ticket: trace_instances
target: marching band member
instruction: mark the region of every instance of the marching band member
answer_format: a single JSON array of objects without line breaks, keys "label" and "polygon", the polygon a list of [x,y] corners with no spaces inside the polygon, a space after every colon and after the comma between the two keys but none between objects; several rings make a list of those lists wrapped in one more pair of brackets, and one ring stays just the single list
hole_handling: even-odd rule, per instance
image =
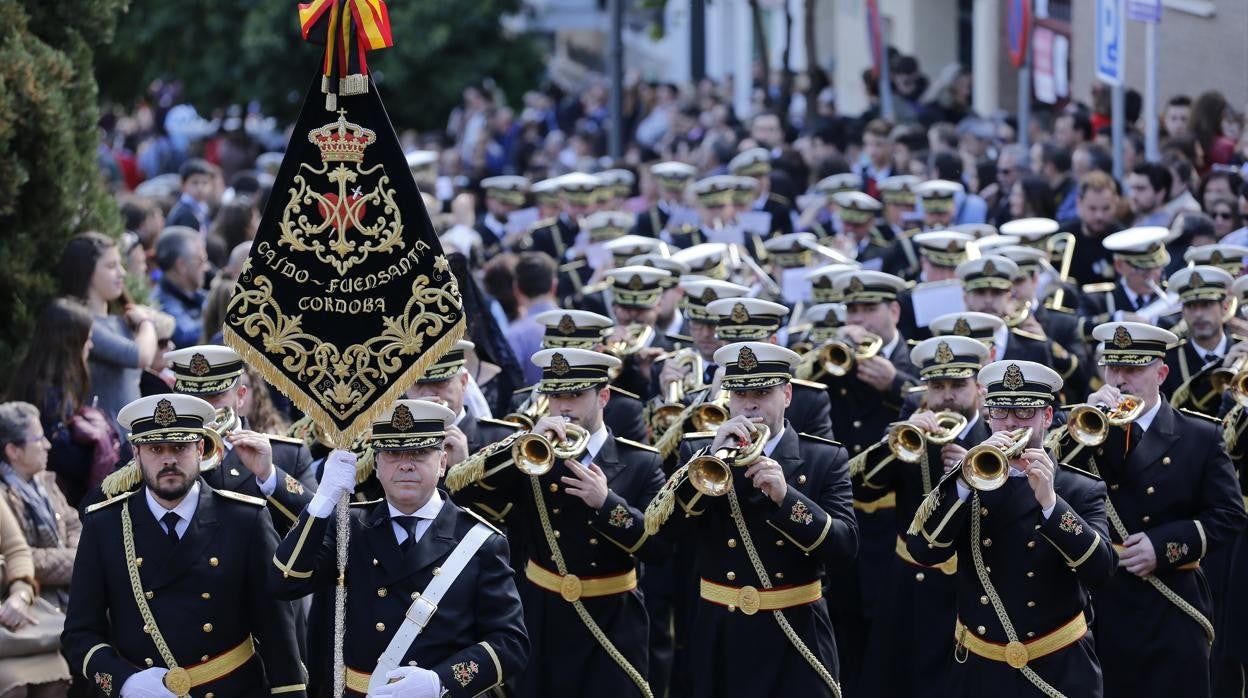
[{"label": "marching band member", "polygon": [[[722,384],[729,393],[729,419],[713,434],[690,435],[681,446],[681,461],[688,464],[676,472],[646,512],[646,530],[658,532],[665,522],[697,545],[696,563],[701,598],[689,640],[691,695],[697,698],[726,698],[767,695],[840,696],[835,641],[820,585],[825,571],[850,563],[857,545],[845,450],[833,442],[799,433],[782,416],[792,394],[788,382],[800,357],[790,350],[768,343],[744,342],[721,347],[714,358],[726,369]],[[729,462],[702,470],[689,461],[697,454],[720,454],[728,448],[756,453],[757,459],[741,463],[729,456]]]},{"label": "marching band member", "polygon": [[141,398],[120,409],[117,420],[129,430],[142,486],[86,508],[61,643],[68,662],[100,695],[151,698],[214,694],[252,698],[275,694],[306,696],[304,671],[299,658],[292,605],[263,594],[266,572],[279,541],[262,499],[210,487],[199,475],[214,407],[197,397],[169,393]]},{"label": "marching band member", "polygon": [[1107,695],[1157,696],[1164,695],[1210,696],[1209,671],[1210,643],[1213,638],[1209,589],[1199,562],[1210,550],[1226,544],[1245,525],[1245,511],[1236,477],[1222,442],[1219,426],[1198,413],[1175,410],[1160,392],[1169,370],[1163,359],[1167,347],[1178,340],[1167,330],[1139,323],[1115,322],[1095,327],[1094,337],[1102,343],[1102,361],[1106,385],[1090,396],[1087,404],[1119,407],[1127,394],[1141,401],[1139,416],[1121,428],[1109,428],[1100,445],[1081,449],[1088,468],[1102,476],[1110,489],[1107,510],[1120,570],[1096,598],[1097,653],[1101,657]]},{"label": "marching band member", "polygon": [[694,166],[676,161],[668,161],[655,164],[649,168],[649,175],[657,185],[657,199],[646,211],[638,215],[632,234],[657,240],[667,228],[672,216],[684,208],[683,201],[684,192],[688,185],[697,175],[697,170]]},{"label": "marching band member", "polygon": [[492,527],[446,498],[436,487],[448,461],[442,442],[455,414],[448,408],[427,400],[398,400],[373,423],[370,440],[384,499],[352,506],[349,553],[346,567],[345,626],[339,635],[334,623],[337,584],[341,584],[336,555],[338,541],[331,514],[342,495],[353,492],[356,476],[355,455],[338,449],[329,455],[317,494],[267,564],[270,589],[280,598],[294,600],[312,593],[310,644],[311,695],[334,697],[333,644],[341,641],[347,694],[397,698],[476,697],[521,672],[529,649],[505,538]]},{"label": "marching band member", "polygon": [[[984,400],[976,377],[981,367],[989,361],[989,347],[969,337],[939,336],[923,341],[910,351],[925,387],[925,407],[889,429],[885,439],[850,461],[851,474],[860,485],[858,497],[868,501],[895,495],[897,506],[896,556],[889,572],[891,581],[886,593],[891,602],[885,606],[879,625],[871,635],[864,681],[872,696],[944,696],[954,644],[948,630],[955,622],[957,556],[936,565],[926,565],[913,558],[906,547],[905,531],[922,501],[952,466],[960,461],[968,449],[986,440],[992,433],[980,412]],[[907,448],[898,434],[906,428],[911,435],[922,435],[919,449]]]},{"label": "marching band member", "polygon": [[[603,408],[609,399],[608,372],[621,363],[615,357],[584,349],[558,348],[540,351],[531,359],[544,370],[537,390],[548,398],[550,416],[539,419],[529,433],[547,438],[549,458],[540,466],[511,451],[514,441],[499,442],[452,468],[445,481],[455,500],[507,523],[510,536],[529,554],[520,591],[532,647],[531,659],[516,684],[518,695],[535,698],[549,696],[647,696],[648,620],[637,582],[639,560],[661,560],[667,551],[664,541],[647,535],[641,513],[663,484],[658,454],[650,447],[613,436],[603,422]],[[568,445],[569,434],[580,433],[576,445]]]},{"label": "marching band member", "polygon": [[[1053,415],[1053,401],[1062,379],[1051,368],[1025,361],[997,361],[979,370],[979,381],[986,389],[985,403],[993,435],[966,455],[920,504],[906,536],[908,552],[921,564],[939,565],[957,554],[957,618],[953,630],[955,648],[945,695],[974,696],[1070,695],[1101,696],[1102,685],[1097,656],[1106,644],[1094,641],[1088,625],[1092,618],[1089,590],[1104,584],[1114,571],[1105,518],[1105,485],[1096,478],[1056,462],[1042,446]],[[1097,620],[1102,595],[1097,593]]]},{"label": "marching band member", "polygon": [[1178,293],[1181,304],[1185,336],[1175,345],[1167,349],[1165,362],[1169,370],[1161,389],[1172,407],[1188,408],[1209,416],[1217,416],[1222,403],[1222,391],[1213,385],[1212,374],[1222,363],[1235,341],[1223,322],[1229,310],[1228,292],[1235,279],[1219,267],[1203,265],[1183,268],[1168,279],[1168,290]]},{"label": "marching band member", "polygon": [[[206,400],[216,411],[211,423],[222,437],[225,449],[200,475],[213,489],[234,491],[265,501],[278,534],[283,535],[297,521],[298,513],[310,500],[316,484],[310,453],[300,440],[251,431],[241,415],[250,389],[240,381],[244,368],[243,359],[232,348],[216,345],[199,345],[168,352],[165,357],[175,378],[175,392]],[[114,497],[141,485],[140,469],[137,460],[107,477],[99,490],[105,499]]]}]

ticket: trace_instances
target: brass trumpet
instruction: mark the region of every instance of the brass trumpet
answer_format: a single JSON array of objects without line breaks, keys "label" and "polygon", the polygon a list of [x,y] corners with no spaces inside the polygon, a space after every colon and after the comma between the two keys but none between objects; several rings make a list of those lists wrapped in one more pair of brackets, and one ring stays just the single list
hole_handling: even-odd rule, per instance
[{"label": "brass trumpet", "polygon": [[241,421],[233,408],[223,407],[215,410],[213,422],[208,425],[204,432],[205,450],[201,459],[200,468],[201,472],[211,470],[219,465],[226,455],[226,450],[224,442],[225,437],[240,426]]},{"label": "brass trumpet", "polygon": [[588,444],[589,434],[584,428],[568,422],[565,427],[568,437],[566,441],[554,442],[546,434],[530,433],[520,435],[511,446],[512,459],[519,470],[527,475],[543,475],[552,468],[556,460],[576,459],[582,456]]},{"label": "brass trumpet", "polygon": [[888,447],[897,459],[906,463],[920,463],[928,442],[942,446],[955,440],[967,424],[967,418],[963,415],[950,411],[942,411],[935,415],[940,427],[939,431],[930,432],[904,422],[893,425],[888,434]]},{"label": "brass trumpet", "polygon": [[814,350],[806,352],[795,371],[795,377],[806,380],[817,380],[825,376],[842,377],[852,372],[858,363],[864,361],[877,355],[883,346],[883,339],[877,335],[868,333],[861,342],[853,345],[841,340],[832,340]]},{"label": "brass trumpet", "polygon": [[635,323],[627,326],[622,338],[606,343],[604,352],[621,359],[627,356],[634,354],[646,346],[654,335],[654,330],[651,326]]},{"label": "brass trumpet", "polygon": [[654,409],[651,419],[656,432],[664,432],[675,424],[685,409],[684,401],[687,393],[697,389],[701,385],[704,368],[703,359],[696,349],[684,348],[672,354],[668,361],[685,368],[686,372],[681,380],[673,381],[667,386],[666,401]]},{"label": "brass trumpet", "polygon": [[693,457],[688,464],[688,473],[689,481],[697,491],[706,496],[716,497],[725,495],[732,486],[731,467],[748,467],[761,457],[765,444],[769,439],[769,428],[764,425],[757,425],[751,442],[735,447],[723,447],[713,454],[704,454]]},{"label": "brass trumpet", "polygon": [[988,444],[979,444],[968,451],[960,465],[961,475],[968,486],[979,491],[991,491],[1003,486],[1008,476],[1008,466],[1011,459],[1018,457],[1027,447],[1032,435],[1032,428],[1026,427],[1009,432],[1013,444],[1004,450]]},{"label": "brass trumpet", "polygon": [[1068,420],[1068,432],[1075,441],[1087,447],[1100,446],[1108,436],[1110,427],[1120,427],[1135,421],[1143,413],[1144,403],[1141,398],[1127,394],[1123,394],[1118,405],[1112,408],[1087,404],[1077,405],[1072,408]]},{"label": "brass trumpet", "polygon": [[1245,359],[1241,357],[1234,362],[1230,367],[1221,367],[1214,370],[1211,374],[1210,379],[1213,390],[1220,393],[1231,390],[1235,402],[1248,408],[1248,366],[1245,366]]},{"label": "brass trumpet", "polygon": [[501,420],[515,423],[531,430],[537,420],[546,415],[549,403],[548,396],[542,393],[534,393],[523,405],[519,411],[507,414]]}]

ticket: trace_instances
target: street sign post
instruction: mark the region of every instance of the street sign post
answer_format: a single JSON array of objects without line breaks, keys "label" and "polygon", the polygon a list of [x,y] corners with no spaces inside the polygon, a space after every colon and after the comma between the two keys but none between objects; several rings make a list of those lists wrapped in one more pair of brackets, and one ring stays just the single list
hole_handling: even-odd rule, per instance
[{"label": "street sign post", "polygon": [[1095,43],[1096,75],[1099,80],[1111,85],[1121,85],[1124,65],[1123,59],[1125,48],[1125,29],[1123,0],[1096,0]]},{"label": "street sign post", "polygon": [[1144,109],[1146,158],[1151,161],[1156,161],[1159,157],[1157,106],[1157,49],[1156,36],[1162,15],[1162,0],[1127,0],[1126,11],[1128,19],[1145,24],[1145,82]]}]

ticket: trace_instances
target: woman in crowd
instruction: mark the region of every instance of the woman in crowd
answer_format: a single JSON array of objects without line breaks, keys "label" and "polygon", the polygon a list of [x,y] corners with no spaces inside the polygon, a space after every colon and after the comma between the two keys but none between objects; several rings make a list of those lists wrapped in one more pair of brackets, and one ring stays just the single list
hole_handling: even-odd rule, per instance
[{"label": "woman in crowd", "polygon": [[[0,599],[0,628],[7,632],[0,633],[0,698],[66,698],[70,676],[67,664],[57,649],[47,650],[37,645],[49,644],[56,649],[60,641],[47,635],[58,630],[49,623],[36,623],[36,604],[42,604],[36,597],[35,566],[32,555],[17,518],[4,501],[0,499]],[[18,637],[10,636],[11,632],[21,633]]]},{"label": "woman in crowd", "polygon": [[1208,215],[1212,220],[1217,239],[1220,240],[1231,232],[1240,228],[1242,224],[1240,215],[1234,199],[1225,198],[1212,201],[1207,209]]},{"label": "woman in crowd", "polygon": [[113,421],[119,408],[140,397],[140,373],[150,364],[157,350],[157,333],[155,327],[155,311],[147,307],[130,303],[124,287],[125,271],[116,241],[98,232],[86,232],[76,236],[68,242],[61,256],[58,272],[62,292],[86,305],[94,322],[91,332],[93,346],[88,361],[91,383],[99,400],[98,406]]},{"label": "woman in crowd", "polygon": [[1050,186],[1044,177],[1035,175],[1025,175],[1017,180],[1011,189],[1009,201],[1011,218],[1016,219],[1030,217],[1039,217],[1052,218],[1055,213],[1053,206],[1053,196]]},{"label": "woman in crowd", "polygon": [[38,409],[26,402],[13,401],[0,404],[0,494],[16,515],[23,534],[31,549],[40,596],[62,610],[66,607],[70,582],[81,526],[77,511],[71,506],[55,483],[55,476],[46,470],[51,445],[44,433]]},{"label": "woman in crowd", "polygon": [[15,375],[10,390],[10,398],[30,403],[38,409],[44,433],[51,441],[47,467],[56,475],[57,483],[71,505],[75,506],[89,490],[99,484],[121,458],[120,442],[111,420],[95,404],[95,394],[86,359],[92,348],[93,320],[86,308],[72,299],[59,298],[46,305],[38,319],[28,350]]}]

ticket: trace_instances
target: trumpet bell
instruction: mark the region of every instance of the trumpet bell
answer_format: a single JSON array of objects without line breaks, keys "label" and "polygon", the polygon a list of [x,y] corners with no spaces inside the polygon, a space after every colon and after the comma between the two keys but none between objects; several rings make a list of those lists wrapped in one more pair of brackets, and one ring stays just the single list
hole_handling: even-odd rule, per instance
[{"label": "trumpet bell", "polygon": [[826,374],[836,377],[842,377],[853,371],[856,363],[854,349],[844,342],[832,341],[823,346],[819,352],[819,362]]},{"label": "trumpet bell", "polygon": [[1108,435],[1109,425],[1104,413],[1099,409],[1090,405],[1079,405],[1071,409],[1068,421],[1068,431],[1071,437],[1078,443],[1086,447],[1093,447],[1098,446],[1104,442]]},{"label": "trumpet bell", "polygon": [[961,465],[961,474],[968,486],[979,491],[992,491],[1004,485],[1008,477],[1009,460],[1018,456],[1026,447],[1030,440],[1032,432],[1032,428],[1023,428],[1010,433],[1014,443],[1005,450],[986,444],[979,444],[968,451]]},{"label": "trumpet bell", "polygon": [[716,497],[725,495],[732,486],[732,476],[728,464],[723,460],[714,456],[705,455],[692,458],[688,467],[689,481],[696,490],[705,496]]},{"label": "trumpet bell", "polygon": [[696,405],[691,416],[692,423],[695,431],[712,431],[728,419],[728,412],[719,404],[709,402]]},{"label": "trumpet bell", "polygon": [[549,440],[539,434],[523,434],[512,445],[512,458],[517,469],[527,475],[538,476],[543,475],[548,472],[553,466],[555,458]]},{"label": "trumpet bell", "polygon": [[888,437],[888,445],[890,450],[897,459],[906,463],[919,463],[926,448],[926,439],[923,431],[910,424],[902,423],[891,428]]},{"label": "trumpet bell", "polygon": [[211,470],[219,466],[226,454],[226,450],[223,438],[215,429],[206,429],[204,432],[204,452],[201,458],[200,467],[200,472]]}]

